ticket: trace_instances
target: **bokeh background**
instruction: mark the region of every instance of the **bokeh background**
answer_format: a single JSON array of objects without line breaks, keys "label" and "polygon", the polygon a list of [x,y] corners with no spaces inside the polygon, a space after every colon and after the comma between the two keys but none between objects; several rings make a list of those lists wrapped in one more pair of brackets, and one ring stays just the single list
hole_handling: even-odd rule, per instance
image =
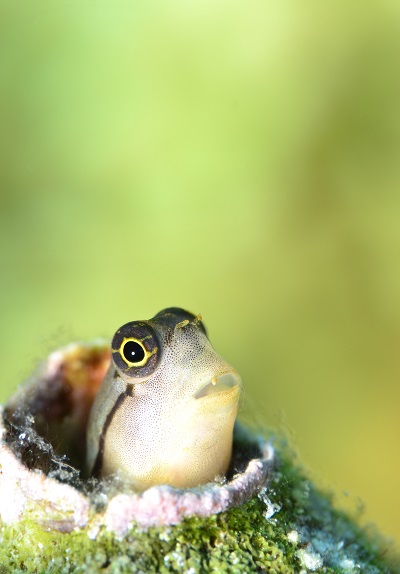
[{"label": "bokeh background", "polygon": [[245,409],[261,425],[274,425],[289,437],[316,483],[335,492],[337,504],[357,512],[364,503],[363,522],[375,522],[383,533],[400,541],[399,447],[400,429],[400,3],[388,0],[331,3],[218,0],[168,1],[2,1],[0,5],[0,251],[1,377],[0,400],[4,400],[50,350],[72,340],[111,335],[125,321],[149,317],[165,306],[182,306],[202,314],[215,347],[241,372],[246,386]]}]

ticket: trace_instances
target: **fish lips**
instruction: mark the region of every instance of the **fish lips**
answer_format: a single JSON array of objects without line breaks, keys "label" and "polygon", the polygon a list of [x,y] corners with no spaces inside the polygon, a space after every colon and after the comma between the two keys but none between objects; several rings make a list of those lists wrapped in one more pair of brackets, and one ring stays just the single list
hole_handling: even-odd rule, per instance
[{"label": "fish lips", "polygon": [[231,395],[239,394],[242,388],[242,380],[238,373],[234,371],[228,371],[215,375],[206,381],[195,394],[194,397],[196,400],[200,399],[204,399],[208,397],[215,397],[218,395]]}]

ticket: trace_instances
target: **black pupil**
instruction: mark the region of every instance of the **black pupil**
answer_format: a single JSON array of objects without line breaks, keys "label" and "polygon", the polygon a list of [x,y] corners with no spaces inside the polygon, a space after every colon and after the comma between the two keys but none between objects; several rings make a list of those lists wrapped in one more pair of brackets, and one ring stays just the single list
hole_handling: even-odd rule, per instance
[{"label": "black pupil", "polygon": [[143,347],[138,343],[134,341],[129,341],[125,343],[123,350],[123,354],[126,360],[131,363],[138,363],[142,361],[145,357],[145,353]]}]

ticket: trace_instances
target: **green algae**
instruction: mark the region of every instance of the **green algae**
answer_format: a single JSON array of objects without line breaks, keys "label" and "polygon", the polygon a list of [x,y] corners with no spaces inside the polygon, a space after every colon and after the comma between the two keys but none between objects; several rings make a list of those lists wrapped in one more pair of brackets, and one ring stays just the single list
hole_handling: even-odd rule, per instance
[{"label": "green algae", "polygon": [[394,557],[389,557],[387,544],[377,536],[372,538],[343,513],[333,509],[330,499],[318,492],[286,454],[281,453],[279,466],[275,472],[268,488],[239,508],[206,518],[192,517],[175,526],[155,527],[145,530],[133,527],[122,540],[111,533],[102,528],[93,540],[86,530],[78,530],[68,534],[42,529],[30,517],[12,525],[3,525],[0,532],[0,573],[76,574],[110,574],[183,572],[189,574],[207,572],[233,574],[252,572],[268,572],[276,574],[307,572],[348,574],[361,572],[366,574],[399,573],[400,569]]}]

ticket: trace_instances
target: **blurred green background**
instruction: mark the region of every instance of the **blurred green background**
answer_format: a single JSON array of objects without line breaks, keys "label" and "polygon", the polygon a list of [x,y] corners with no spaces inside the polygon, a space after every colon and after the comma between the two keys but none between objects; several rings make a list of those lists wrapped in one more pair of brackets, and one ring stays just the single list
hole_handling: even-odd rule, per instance
[{"label": "blurred green background", "polygon": [[393,1],[323,3],[220,0],[166,1],[36,1],[0,2],[0,163],[1,207],[0,230],[1,275],[0,294],[2,366],[2,401],[49,351],[72,340],[111,335],[125,321],[148,318],[165,306],[182,306],[202,314],[215,347],[241,372],[246,386],[245,408],[260,425],[274,425],[288,434],[314,479],[337,494],[338,504],[354,509],[365,502],[364,522],[374,521],[384,533],[400,540],[399,449],[400,354],[400,4]]}]

